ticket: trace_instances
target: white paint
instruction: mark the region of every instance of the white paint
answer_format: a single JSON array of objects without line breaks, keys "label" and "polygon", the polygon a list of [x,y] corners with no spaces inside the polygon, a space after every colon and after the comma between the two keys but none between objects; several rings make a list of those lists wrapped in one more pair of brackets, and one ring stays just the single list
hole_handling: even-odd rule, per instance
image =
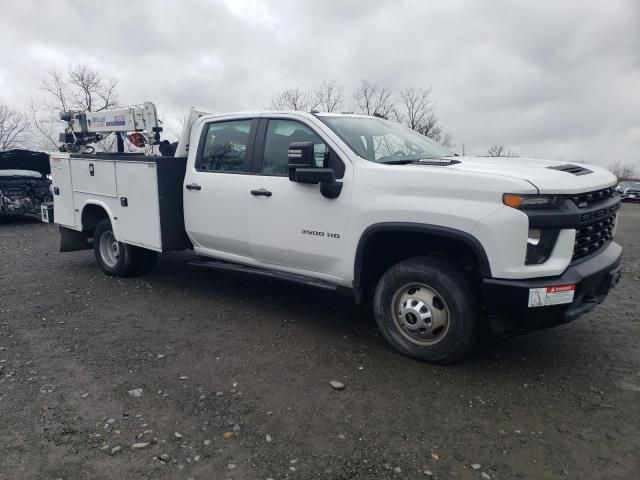
[{"label": "white paint", "polygon": [[[501,159],[478,157],[456,157],[457,165],[381,165],[361,159],[315,115],[298,112],[264,112],[206,115],[193,110],[187,120],[179,147],[186,152],[186,141],[190,144],[184,186],[197,182],[202,190],[184,190],[184,213],[186,230],[198,254],[283,271],[302,274],[346,286],[352,286],[357,246],[366,228],[379,223],[406,222],[456,229],[474,236],[486,250],[493,278],[520,279],[560,275],[570,264],[576,230],[562,230],[551,256],[543,265],[524,266],[529,222],[525,214],[502,204],[502,193],[536,194],[540,191],[554,193],[573,193],[586,192],[613,185],[616,177],[600,167],[586,166],[594,172],[580,177],[545,167],[562,163],[527,159]],[[320,194],[319,186],[298,184],[281,177],[195,171],[196,147],[204,127],[211,121],[266,116],[295,119],[314,129],[346,164],[342,193],[337,199],[327,199]],[[157,188],[147,164],[138,162],[133,166],[124,161],[93,161],[101,178],[87,176],[88,159],[72,159],[72,174],[74,188],[73,205],[80,213],[87,203],[99,203],[108,211],[114,225],[114,233],[119,240],[161,251]],[[69,199],[56,199],[55,221],[68,217]],[[119,206],[122,192],[136,199],[134,205],[124,209]],[[255,197],[249,191],[264,188],[274,193],[271,197]],[[302,234],[305,229],[324,232],[324,236]],[[62,168],[54,176],[54,183],[61,182]],[[76,217],[75,229],[83,228]]]}]

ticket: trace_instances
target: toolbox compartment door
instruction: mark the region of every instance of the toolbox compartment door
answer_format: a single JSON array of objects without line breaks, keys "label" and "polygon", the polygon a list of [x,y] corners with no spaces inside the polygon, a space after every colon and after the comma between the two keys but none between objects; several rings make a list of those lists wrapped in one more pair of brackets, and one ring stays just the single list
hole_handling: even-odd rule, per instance
[{"label": "toolbox compartment door", "polygon": [[55,223],[69,228],[76,229],[76,216],[74,210],[74,198],[72,185],[71,168],[71,160],[67,154],[60,153],[50,155],[51,176],[52,182],[51,188],[53,193]]},{"label": "toolbox compartment door", "polygon": [[71,158],[71,167],[73,182],[73,188],[75,192],[85,193],[113,197],[117,197],[117,188],[115,166],[115,162],[111,160],[100,160],[93,158]]},{"label": "toolbox compartment door", "polygon": [[117,180],[118,198],[113,208],[115,220],[118,226],[118,240],[134,245],[162,252],[162,246],[158,187],[157,166],[156,162],[137,162],[117,161],[115,165]]}]

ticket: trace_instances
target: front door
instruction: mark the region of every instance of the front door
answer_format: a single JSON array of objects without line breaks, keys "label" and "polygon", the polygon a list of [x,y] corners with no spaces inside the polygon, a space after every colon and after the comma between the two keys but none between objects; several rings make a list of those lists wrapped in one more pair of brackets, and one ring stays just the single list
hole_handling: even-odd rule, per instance
[{"label": "front door", "polygon": [[204,125],[202,131],[195,162],[189,162],[184,183],[184,214],[188,232],[197,253],[229,260],[244,261],[253,258],[249,242],[248,215],[249,189],[253,140],[258,121],[251,119],[234,119],[212,122]]},{"label": "front door", "polygon": [[[333,153],[329,156],[330,146],[312,127],[300,121],[284,119],[262,119],[256,142],[256,160],[259,165],[257,173],[250,177],[249,226],[252,251],[255,259],[267,266],[273,266],[335,281],[346,277],[345,269],[350,267],[343,261],[347,251],[347,231],[349,220],[349,203],[351,192],[351,169]],[[338,177],[343,183],[343,188],[339,197],[335,199],[324,198],[318,185],[303,184],[290,181],[288,177],[288,147],[291,142],[313,141],[317,166],[326,166],[330,157]]]}]

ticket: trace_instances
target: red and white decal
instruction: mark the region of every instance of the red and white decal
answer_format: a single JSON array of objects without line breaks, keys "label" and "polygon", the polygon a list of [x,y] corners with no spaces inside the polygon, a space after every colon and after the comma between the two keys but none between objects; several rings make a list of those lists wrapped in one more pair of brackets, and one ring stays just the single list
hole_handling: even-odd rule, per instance
[{"label": "red and white decal", "polygon": [[573,302],[576,287],[573,283],[572,285],[552,286],[553,287],[533,288],[529,289],[529,294],[528,307],[537,307],[548,306],[571,303]]}]

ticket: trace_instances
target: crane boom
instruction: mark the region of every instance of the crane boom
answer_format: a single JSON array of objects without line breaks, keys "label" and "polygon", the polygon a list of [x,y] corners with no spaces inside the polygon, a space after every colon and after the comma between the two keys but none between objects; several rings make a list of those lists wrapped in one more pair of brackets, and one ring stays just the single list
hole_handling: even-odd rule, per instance
[{"label": "crane boom", "polygon": [[61,151],[92,153],[95,149],[88,144],[98,142],[114,132],[118,139],[118,151],[123,151],[123,135],[132,132],[139,133],[135,138],[144,143],[157,145],[160,141],[160,133],[162,129],[159,124],[155,105],[151,102],[144,102],[143,104],[96,112],[86,111],[77,111],[61,112],[60,119],[67,122],[64,133],[60,133]]}]

